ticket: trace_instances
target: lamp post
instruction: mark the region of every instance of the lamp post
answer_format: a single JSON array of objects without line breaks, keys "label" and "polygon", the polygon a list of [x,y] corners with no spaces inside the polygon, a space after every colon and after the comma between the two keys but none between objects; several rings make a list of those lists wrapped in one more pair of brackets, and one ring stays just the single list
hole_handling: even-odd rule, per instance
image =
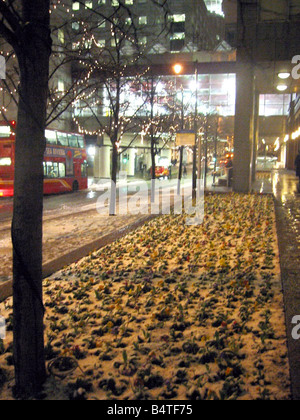
[{"label": "lamp post", "polygon": [[[181,184],[182,174],[183,164],[183,160],[184,146],[180,146],[180,150],[179,171],[178,174],[177,195],[180,195]],[[183,89],[182,87],[182,91],[181,118],[181,129],[184,130],[184,96]],[[173,69],[175,74],[178,76],[183,73],[183,66],[179,63],[174,65]]]},{"label": "lamp post", "polygon": [[[195,67],[195,110],[194,123],[195,139],[195,143],[193,149],[193,183],[192,187],[193,195],[193,199],[196,199],[197,183],[197,154],[198,132],[198,81],[198,63],[196,60]],[[200,173],[198,173],[198,176],[200,180]],[[199,154],[200,152],[200,143],[199,145]]]},{"label": "lamp post", "polygon": [[[198,73],[198,63],[196,60],[195,67],[195,106],[194,125],[195,139],[195,143],[193,147],[193,163],[192,186],[192,193],[193,199],[196,199],[197,185],[197,155],[198,133]],[[178,179],[178,183],[177,194],[180,195],[180,187],[182,175],[182,171],[183,155],[184,148],[185,147],[181,146],[180,151],[180,161]],[[176,75],[182,74],[183,70],[183,66],[178,63],[173,68]],[[184,100],[183,89],[182,91],[182,111],[181,115],[182,123],[182,130],[184,130]],[[199,155],[201,155],[201,141],[199,138]],[[199,166],[198,173],[198,178],[200,179],[201,168]]]}]

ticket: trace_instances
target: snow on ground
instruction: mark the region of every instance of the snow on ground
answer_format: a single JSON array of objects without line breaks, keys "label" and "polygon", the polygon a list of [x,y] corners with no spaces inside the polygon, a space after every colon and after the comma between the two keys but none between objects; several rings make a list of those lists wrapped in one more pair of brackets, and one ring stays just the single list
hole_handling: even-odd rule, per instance
[{"label": "snow on ground", "polygon": [[[283,301],[273,199],[265,196],[228,194],[223,196],[209,195],[206,201],[206,217],[201,226],[187,226],[184,215],[159,217],[131,234],[55,274],[44,283],[46,313],[45,320],[46,352],[50,377],[46,384],[44,397],[48,399],[176,399],[290,399],[290,388]],[[10,365],[10,343],[13,335],[9,332],[3,343],[0,364],[3,380],[1,398],[9,398],[13,382],[13,369]],[[11,329],[11,299],[0,305],[0,314],[6,318],[8,329]]]},{"label": "snow on ground", "polygon": [[[109,217],[101,215],[95,210],[90,210],[87,212],[83,212],[53,219],[49,219],[44,222],[43,251],[44,263],[48,263],[58,257],[68,253],[96,240],[103,236],[107,235],[125,227],[130,223],[139,220],[140,216],[123,216]],[[12,268],[12,249],[10,229],[5,230],[7,231],[1,232],[0,247],[0,255],[1,261],[0,276],[6,278],[11,276]]]}]

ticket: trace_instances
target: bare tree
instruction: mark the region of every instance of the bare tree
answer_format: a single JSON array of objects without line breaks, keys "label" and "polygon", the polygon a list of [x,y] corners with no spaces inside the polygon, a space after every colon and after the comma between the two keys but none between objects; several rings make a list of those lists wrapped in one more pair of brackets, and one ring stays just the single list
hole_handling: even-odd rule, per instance
[{"label": "bare tree", "polygon": [[[71,38],[62,35],[60,23],[53,27],[50,24],[50,0],[38,0],[6,1],[0,0],[0,35],[4,40],[7,53],[7,77],[1,86],[7,93],[6,98],[17,116],[14,182],[14,203],[12,229],[13,259],[13,277],[14,353],[16,392],[19,396],[30,395],[40,389],[46,377],[44,353],[44,311],[42,289],[42,228],[43,206],[43,161],[45,149],[45,127],[63,117],[74,101],[76,95],[85,89],[84,85],[78,90],[78,80],[84,80],[88,71],[85,66],[75,79],[64,80],[64,89],[58,87],[60,74],[69,74],[66,70],[77,57],[69,46]],[[2,117],[8,121],[5,106],[1,108]]]},{"label": "bare tree", "polygon": [[19,77],[18,92],[19,96],[18,107],[18,122],[16,136],[15,164],[14,204],[12,230],[13,256],[14,339],[14,355],[16,390],[21,395],[35,392],[40,388],[46,377],[44,354],[44,347],[43,322],[44,310],[42,294],[42,225],[43,203],[43,160],[45,145],[46,110],[48,95],[49,63],[52,45],[50,34],[50,0],[35,0],[7,1],[0,0],[0,35],[12,46],[18,61]]},{"label": "bare tree", "polygon": [[[122,152],[120,145],[123,135],[127,132],[142,132],[143,120],[141,116],[144,105],[148,99],[143,91],[143,99],[134,108],[132,97],[136,100],[135,91],[141,90],[144,75],[148,70],[146,55],[162,33],[151,35],[151,28],[139,17],[135,16],[132,9],[125,2],[119,1],[114,9],[107,8],[105,12],[100,6],[90,10],[90,23],[84,23],[86,37],[83,42],[79,41],[77,46],[79,51],[88,43],[90,43],[90,56],[92,71],[89,79],[90,93],[81,95],[78,99],[84,109],[89,108],[93,123],[78,119],[77,123],[82,127],[87,124],[97,125],[97,131],[108,136],[112,146],[111,192],[110,209],[110,215],[114,215],[116,211],[116,188],[119,157]],[[100,27],[105,22],[110,24],[110,37],[97,42],[99,36],[99,16],[100,18]],[[162,12],[166,20],[167,15],[166,2],[153,2]],[[142,62],[145,70],[135,71]],[[97,16],[96,25],[92,19]],[[145,93],[150,94],[147,89]]]}]

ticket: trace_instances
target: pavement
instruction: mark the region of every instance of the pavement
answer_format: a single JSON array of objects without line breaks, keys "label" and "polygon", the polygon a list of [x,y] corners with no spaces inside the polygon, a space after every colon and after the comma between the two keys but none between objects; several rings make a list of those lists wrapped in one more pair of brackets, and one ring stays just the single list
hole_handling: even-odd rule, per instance
[{"label": "pavement", "polygon": [[300,196],[297,192],[297,179],[294,172],[280,171],[274,172],[272,177],[273,191],[275,199],[278,238],[280,257],[282,280],[286,320],[287,337],[290,367],[291,383],[291,391],[293,400],[300,400],[300,336],[297,340],[292,333],[300,322],[294,323],[295,317],[300,317]]},{"label": "pavement", "polygon": [[270,172],[263,172],[259,173],[253,188],[256,192],[267,194],[273,194],[275,203],[278,243],[279,247],[283,294],[284,298],[288,352],[290,369],[291,383],[291,394],[293,400],[300,400],[300,296],[300,195],[297,191],[298,180],[295,175],[295,171],[278,170],[274,170]]}]

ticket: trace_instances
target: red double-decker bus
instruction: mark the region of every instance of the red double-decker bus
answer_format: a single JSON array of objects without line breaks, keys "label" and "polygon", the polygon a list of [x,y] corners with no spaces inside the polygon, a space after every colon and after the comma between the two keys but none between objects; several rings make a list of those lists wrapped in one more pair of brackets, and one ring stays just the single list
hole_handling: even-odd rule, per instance
[{"label": "red double-decker bus", "polygon": [[[47,142],[44,157],[44,194],[46,195],[63,193],[87,189],[88,184],[87,171],[87,156],[85,142],[83,136],[79,134],[63,132],[55,130],[46,130],[45,134]],[[8,124],[4,122],[0,123],[0,197],[12,197],[14,193],[14,175],[15,153],[15,132],[16,123],[13,121]]]}]

